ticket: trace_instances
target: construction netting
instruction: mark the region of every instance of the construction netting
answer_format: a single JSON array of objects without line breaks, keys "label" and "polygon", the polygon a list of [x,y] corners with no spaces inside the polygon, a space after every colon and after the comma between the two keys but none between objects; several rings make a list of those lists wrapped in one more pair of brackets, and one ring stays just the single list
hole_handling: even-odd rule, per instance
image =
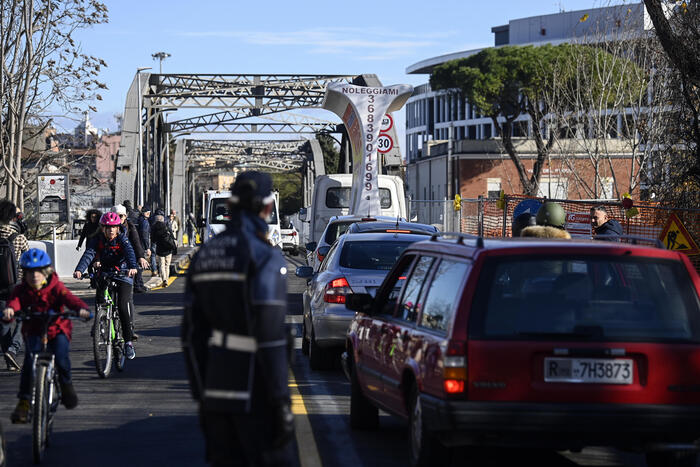
[{"label": "construction netting", "polygon": [[[678,209],[659,206],[655,203],[635,201],[634,206],[638,213],[632,217],[626,217],[624,208],[620,202],[589,200],[567,200],[549,199],[561,204],[570,220],[580,222],[571,229],[567,228],[574,236],[590,238],[591,233],[583,219],[590,215],[590,210],[593,206],[604,205],[609,216],[621,223],[625,234],[637,238],[629,241],[639,243],[660,244],[662,234],[673,213],[686,230],[691,242],[697,245],[700,240],[700,209]],[[513,213],[521,202],[528,200],[547,201],[547,198],[536,198],[517,195],[509,195],[502,199],[493,198],[463,199],[461,203],[460,220],[453,225],[460,225],[460,232],[487,237],[507,237],[512,235],[511,229]],[[686,244],[689,254],[689,259],[700,273],[700,255]],[[668,235],[664,239],[668,242]]]}]

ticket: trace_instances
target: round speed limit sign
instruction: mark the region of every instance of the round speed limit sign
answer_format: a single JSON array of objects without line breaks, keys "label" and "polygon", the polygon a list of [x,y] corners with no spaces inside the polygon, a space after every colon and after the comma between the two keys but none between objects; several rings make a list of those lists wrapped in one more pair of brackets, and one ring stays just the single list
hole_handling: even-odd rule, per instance
[{"label": "round speed limit sign", "polygon": [[385,114],[381,121],[380,129],[380,133],[388,132],[393,126],[393,119],[390,114]]},{"label": "round speed limit sign", "polygon": [[385,134],[380,134],[377,140],[377,149],[379,153],[387,153],[393,149],[394,144],[392,139],[389,135]]}]

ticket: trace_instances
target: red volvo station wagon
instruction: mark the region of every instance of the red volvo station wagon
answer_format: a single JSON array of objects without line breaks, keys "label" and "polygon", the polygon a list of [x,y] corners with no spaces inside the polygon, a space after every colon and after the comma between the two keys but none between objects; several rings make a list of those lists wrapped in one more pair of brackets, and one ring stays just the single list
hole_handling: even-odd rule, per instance
[{"label": "red volvo station wagon", "polygon": [[357,312],[348,332],[343,367],[351,382],[351,427],[368,429],[378,425],[378,408],[408,419],[411,465],[439,465],[453,446],[525,446],[577,451],[587,446],[609,446],[646,453],[648,466],[696,466],[700,424],[700,278],[685,255],[671,251],[616,242],[527,239],[485,239],[463,236],[425,240],[407,247],[373,298],[363,294],[348,296],[347,306]]}]

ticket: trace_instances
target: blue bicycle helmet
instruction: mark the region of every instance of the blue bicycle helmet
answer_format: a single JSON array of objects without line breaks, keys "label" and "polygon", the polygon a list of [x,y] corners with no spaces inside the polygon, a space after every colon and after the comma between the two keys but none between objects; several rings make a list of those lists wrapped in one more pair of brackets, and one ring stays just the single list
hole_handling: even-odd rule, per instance
[{"label": "blue bicycle helmet", "polygon": [[43,268],[51,265],[51,260],[48,254],[44,251],[37,248],[32,248],[22,254],[20,260],[20,267],[26,269],[34,269]]}]

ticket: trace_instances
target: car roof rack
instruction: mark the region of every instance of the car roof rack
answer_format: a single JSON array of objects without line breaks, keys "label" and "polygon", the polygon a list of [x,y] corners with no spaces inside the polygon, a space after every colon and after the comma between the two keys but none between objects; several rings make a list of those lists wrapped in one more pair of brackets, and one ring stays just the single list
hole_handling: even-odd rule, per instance
[{"label": "car roof rack", "polygon": [[437,241],[438,237],[447,238],[452,237],[456,238],[458,244],[464,245],[464,239],[468,239],[475,240],[475,248],[484,248],[484,242],[483,237],[476,235],[466,234],[458,232],[437,232],[431,235],[430,241]]},{"label": "car roof rack", "polygon": [[623,235],[597,235],[592,237],[593,240],[629,240],[628,243],[635,245],[639,244],[639,242],[643,242],[648,245],[658,247],[656,248],[666,249],[662,241],[657,238],[651,237],[646,237],[634,235],[621,234]]}]

